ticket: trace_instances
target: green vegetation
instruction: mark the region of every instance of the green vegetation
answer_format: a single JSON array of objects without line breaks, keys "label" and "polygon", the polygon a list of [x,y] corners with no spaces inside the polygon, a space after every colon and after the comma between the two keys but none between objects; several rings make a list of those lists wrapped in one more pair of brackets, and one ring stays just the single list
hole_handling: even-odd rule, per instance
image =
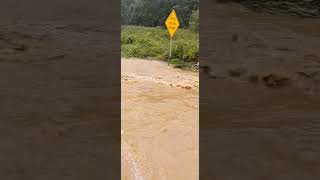
[{"label": "green vegetation", "polygon": [[188,27],[189,23],[189,19],[193,11],[199,9],[199,0],[173,0],[173,4],[171,0],[121,0],[121,19],[122,25],[127,25],[146,26],[150,27],[161,26],[163,25],[165,20],[169,14],[172,9],[175,9],[179,17],[180,24],[182,28]]},{"label": "green vegetation", "polygon": [[180,68],[189,68],[194,66],[198,63],[199,49],[199,0],[173,0],[175,1],[167,0],[121,0],[121,15],[122,31],[121,40],[122,56],[127,57],[132,57],[150,59],[155,59],[167,61],[169,58],[169,48],[170,42],[167,31],[164,27],[164,23],[172,9],[176,10],[180,24],[180,28],[174,38],[172,53],[172,56],[170,62],[173,66]]},{"label": "green vegetation", "polygon": [[[145,58],[149,58],[161,60],[169,60],[169,46],[170,42],[167,30],[161,27],[149,27],[127,26],[123,26],[121,33],[121,50],[122,56],[127,57]],[[193,66],[198,63],[199,51],[199,34],[195,32],[188,29],[179,29],[176,34],[174,38],[172,53],[171,64],[179,68],[189,68]]]},{"label": "green vegetation", "polygon": [[193,12],[191,16],[189,21],[189,25],[190,29],[192,29],[194,31],[199,31],[199,9],[194,11]]}]

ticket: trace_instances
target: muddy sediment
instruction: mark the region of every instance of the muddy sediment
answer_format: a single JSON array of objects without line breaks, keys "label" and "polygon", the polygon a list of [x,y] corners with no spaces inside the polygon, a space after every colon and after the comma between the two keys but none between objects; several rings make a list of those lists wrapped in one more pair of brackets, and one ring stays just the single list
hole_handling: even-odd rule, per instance
[{"label": "muddy sediment", "polygon": [[169,179],[178,179],[193,180],[198,179],[198,132],[199,114],[198,104],[199,92],[198,85],[199,81],[198,77],[198,73],[179,70],[168,67],[165,62],[134,59],[122,59],[122,164],[122,180],[133,179],[152,179],[156,180]]}]

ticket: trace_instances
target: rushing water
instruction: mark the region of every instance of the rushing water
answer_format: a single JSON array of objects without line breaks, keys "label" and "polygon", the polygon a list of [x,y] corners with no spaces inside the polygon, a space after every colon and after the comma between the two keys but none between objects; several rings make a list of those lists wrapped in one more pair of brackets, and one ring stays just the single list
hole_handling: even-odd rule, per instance
[{"label": "rushing water", "polygon": [[[205,66],[210,69],[210,73],[200,73],[201,80],[200,97],[200,167],[202,179],[222,179],[226,180],[243,179],[279,179],[283,180],[304,179],[313,180],[318,179],[320,166],[320,132],[320,106],[319,85],[320,71],[320,42],[319,19],[309,19],[253,13],[239,5],[233,4],[218,4],[213,1],[210,5],[202,6],[201,11],[203,16],[202,20],[201,43],[201,56],[200,65]],[[263,78],[271,74],[275,74],[288,79],[289,83],[282,86],[268,87]],[[250,82],[250,77],[257,77],[257,82]],[[214,75],[221,78],[214,79],[208,75]]]},{"label": "rushing water", "polygon": [[[207,179],[217,179],[232,180],[236,177],[240,179],[279,179],[283,180],[302,179],[315,180],[319,178],[320,160],[320,132],[320,112],[320,82],[320,48],[319,19],[309,19],[253,13],[237,4],[218,4],[213,0],[211,5],[202,6],[201,11],[203,16],[201,26],[201,53],[200,66],[206,66],[210,73],[201,73],[200,125],[201,161],[201,175],[208,175]],[[192,75],[172,70],[160,62],[134,61],[127,61],[123,66],[123,119],[122,123],[124,136],[122,140],[127,143],[132,153],[133,160],[145,179],[196,179],[197,167],[190,164],[197,162],[196,157],[197,151],[198,125],[193,123],[198,122],[198,92],[193,84]],[[262,78],[275,74],[289,80],[289,84],[272,88],[267,86]],[[256,77],[259,82],[250,82],[250,77]],[[191,86],[191,90],[176,87],[178,83],[180,87]],[[182,164],[185,169],[181,170]]]},{"label": "rushing water", "polygon": [[149,179],[155,180],[172,179],[179,179],[192,180],[197,179],[198,171],[198,96],[198,74],[196,73],[178,70],[168,67],[166,63],[157,61],[139,60],[122,60],[122,180],[132,179],[136,180]]}]

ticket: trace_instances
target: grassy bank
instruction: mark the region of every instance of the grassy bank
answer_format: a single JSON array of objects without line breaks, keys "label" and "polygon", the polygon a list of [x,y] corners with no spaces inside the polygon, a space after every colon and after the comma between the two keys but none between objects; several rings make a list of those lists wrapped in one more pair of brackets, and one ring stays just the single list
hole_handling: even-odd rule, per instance
[{"label": "grassy bank", "polygon": [[[169,49],[170,39],[169,41],[167,30],[163,28],[157,27],[147,27],[127,26],[123,26],[121,33],[121,52],[123,57],[145,58],[162,60],[166,61],[169,57]],[[198,63],[199,51],[199,34],[195,32],[185,29],[179,29],[174,39],[173,47],[172,52],[171,64],[179,68],[191,68]]]}]

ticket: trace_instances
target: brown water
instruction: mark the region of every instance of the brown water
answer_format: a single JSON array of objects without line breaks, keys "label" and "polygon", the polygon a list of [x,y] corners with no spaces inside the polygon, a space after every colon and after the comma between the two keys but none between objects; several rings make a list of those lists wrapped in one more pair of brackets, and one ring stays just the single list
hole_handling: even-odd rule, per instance
[{"label": "brown water", "polygon": [[[17,180],[25,179],[40,180],[57,179],[61,180],[120,179],[120,138],[119,134],[120,128],[120,76],[119,72],[120,62],[120,36],[118,20],[114,18],[120,10],[120,2],[116,0],[105,1],[101,0],[86,1],[82,0],[59,0],[55,1],[43,0],[31,0],[27,1],[13,0],[2,0],[0,8],[0,127],[0,141],[1,145],[0,156],[0,179]],[[110,11],[105,9],[111,6]]]},{"label": "brown water", "polygon": [[[320,90],[320,48],[320,21],[316,19],[306,19],[295,17],[276,16],[265,14],[256,14],[239,5],[233,4],[220,4],[212,0],[210,5],[201,6],[201,37],[201,53],[200,66],[207,66],[207,72],[201,71],[200,128],[201,179],[215,179],[234,180],[235,178],[252,180],[261,179],[279,179],[283,180],[302,179],[315,180],[319,178],[320,160],[319,130],[320,126]],[[172,166],[158,162],[167,162],[166,155],[161,155],[159,147],[172,151],[176,146],[165,146],[159,143],[163,135],[161,129],[165,125],[154,125],[160,123],[159,117],[166,119],[167,115],[157,113],[159,108],[170,112],[170,103],[185,115],[190,112],[188,106],[182,104],[178,99],[183,96],[189,96],[189,91],[174,88],[171,96],[167,93],[170,88],[163,88],[180,81],[167,72],[168,67],[164,64],[160,65],[153,65],[131,61],[131,65],[123,65],[123,72],[130,71],[134,74],[123,75],[123,79],[128,78],[123,101],[127,99],[136,105],[127,108],[128,115],[122,114],[129,120],[144,116],[153,118],[146,120],[135,121],[131,131],[123,128],[123,138],[133,139],[125,146],[131,154],[126,157],[133,157],[139,177],[147,179],[196,179],[188,175],[191,171],[168,173],[173,168],[184,168],[180,165]],[[270,74],[275,74],[283,78],[289,79],[289,83],[283,86],[273,87],[268,87],[262,79]],[[168,137],[165,142],[184,142],[174,136]],[[157,70],[144,73],[146,66],[156,67]],[[180,131],[184,132],[189,125],[184,121],[187,124],[177,129],[176,134]],[[253,83],[249,80],[254,76],[259,80]],[[171,116],[179,120],[182,113]],[[152,106],[149,101],[157,102],[157,106]],[[157,134],[148,139],[146,134]],[[153,73],[159,73],[160,79],[156,78]],[[128,120],[123,122],[124,128],[126,123],[132,122]],[[178,161],[177,156],[169,157]],[[162,101],[169,104],[158,105]],[[168,176],[175,173],[177,176]],[[130,135],[125,135],[128,130]],[[167,73],[170,78],[166,78]]]},{"label": "brown water", "polygon": [[198,73],[183,71],[171,68],[165,62],[133,59],[135,60],[122,59],[122,76],[121,80],[122,86],[122,169],[122,180],[140,180],[145,179],[160,180],[169,179],[194,180],[198,179],[198,142],[199,104]]},{"label": "brown water", "polygon": [[[239,81],[248,81],[250,76],[257,76],[261,78],[271,74],[275,74],[289,79],[292,86],[298,88],[307,93],[312,95],[319,94],[320,90],[320,20],[295,17],[253,13],[240,5],[234,4],[220,4],[210,0],[211,3],[202,7],[202,15],[206,18],[202,18],[200,38],[201,38],[201,50],[202,56],[200,62],[202,66],[210,66],[213,74]],[[230,77],[230,73],[238,68],[242,68],[243,74],[237,77]]]},{"label": "brown water", "polygon": [[[94,47],[90,45],[90,41],[101,41],[101,36],[97,34],[98,40],[89,36],[84,37],[81,33],[67,32],[60,30],[52,30],[54,26],[38,27],[30,26],[20,27],[12,26],[0,31],[2,37],[15,41],[20,41],[27,45],[28,50],[24,51],[12,50],[15,46],[8,43],[4,40],[0,40],[0,80],[1,84],[0,93],[1,102],[0,104],[1,153],[0,179],[97,179],[106,178],[106,172],[111,179],[119,177],[115,172],[120,169],[112,168],[105,170],[109,163],[120,164],[119,157],[114,155],[120,154],[120,142],[115,140],[120,128],[118,118],[120,114],[120,105],[113,102],[120,102],[116,98],[121,88],[110,81],[106,82],[106,77],[115,75],[107,68],[113,63],[105,63],[105,57],[111,57],[113,53],[105,49],[103,43]],[[103,52],[100,58],[95,58],[99,47]],[[49,36],[39,41],[42,33]],[[80,51],[88,56],[94,58],[85,58]],[[118,127],[114,131],[110,131],[110,127]],[[114,149],[110,148],[110,144],[115,144]],[[73,43],[82,45],[75,47]],[[70,45],[65,43],[67,38]],[[109,42],[108,36],[105,42]]]},{"label": "brown water", "polygon": [[[319,53],[320,41],[320,19],[306,19],[295,17],[276,16],[265,14],[255,14],[237,4],[219,4],[213,1],[201,7],[202,16],[201,39],[201,56],[200,65],[210,69],[210,73],[200,73],[201,84],[200,93],[200,161],[201,179],[215,179],[232,180],[237,179],[258,180],[285,180],[302,179],[315,180],[319,178],[320,160],[320,112],[319,79],[320,63]],[[272,73],[289,79],[289,84],[282,86],[268,87],[262,78]],[[229,73],[241,67],[241,74]],[[254,82],[249,81],[250,76],[256,76],[258,80]],[[222,77],[215,79],[208,75]]]}]

